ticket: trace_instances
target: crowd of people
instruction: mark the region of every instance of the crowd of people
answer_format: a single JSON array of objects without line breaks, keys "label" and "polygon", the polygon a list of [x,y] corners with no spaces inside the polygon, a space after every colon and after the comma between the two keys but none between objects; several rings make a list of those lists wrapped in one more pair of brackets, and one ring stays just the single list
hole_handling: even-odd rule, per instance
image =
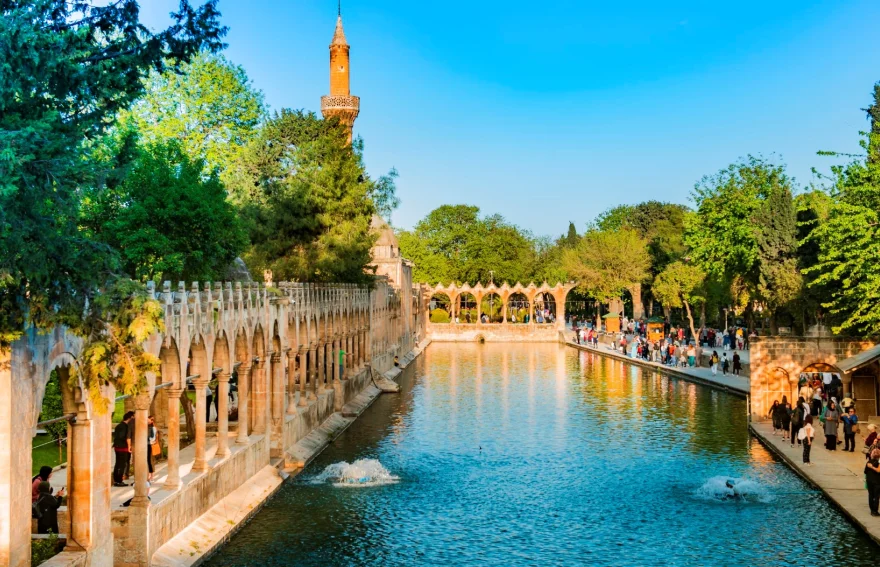
[{"label": "crowd of people", "polygon": [[[754,333],[747,335],[742,327],[733,327],[724,331],[708,328],[704,328],[698,333],[702,346],[698,347],[692,339],[692,333],[684,326],[677,327],[665,322],[662,336],[650,338],[647,331],[647,326],[643,320],[628,320],[625,316],[622,321],[622,331],[613,340],[611,345],[614,350],[632,358],[637,358],[670,366],[686,368],[700,366],[700,353],[702,349],[714,347],[723,351],[719,356],[718,350],[713,350],[710,359],[710,367],[713,374],[717,374],[719,367],[724,375],[731,373],[738,376],[742,370],[742,356],[736,351],[747,349],[749,336],[754,337]],[[577,319],[572,319],[572,326],[577,344],[597,347],[599,334],[590,321],[584,321],[579,328]],[[728,357],[728,351],[732,351],[732,356]]]},{"label": "crowd of people", "polygon": [[[851,393],[843,393],[843,383],[838,375],[830,372],[801,373],[799,380],[798,398],[792,405],[785,396],[772,404],[769,413],[772,422],[774,435],[781,434],[784,441],[788,441],[793,449],[797,445],[802,446],[802,463],[812,466],[811,456],[817,428],[821,429],[824,437],[824,450],[829,451],[838,451],[838,445],[843,445],[843,451],[856,452],[856,435],[861,432],[859,420]],[[867,433],[862,450],[866,457],[864,473],[869,497],[869,506],[872,516],[880,516],[880,441],[874,424],[867,424]],[[842,428],[843,441],[838,439]]]}]

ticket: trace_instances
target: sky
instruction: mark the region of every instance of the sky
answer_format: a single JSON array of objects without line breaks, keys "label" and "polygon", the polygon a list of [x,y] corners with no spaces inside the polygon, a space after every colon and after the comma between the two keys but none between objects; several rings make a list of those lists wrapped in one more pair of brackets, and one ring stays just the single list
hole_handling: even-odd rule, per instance
[{"label": "sky", "polygon": [[[408,229],[441,204],[476,204],[484,214],[497,214],[537,235],[559,236],[572,220],[580,231],[604,209],[651,199],[688,204],[696,181],[751,153],[785,163],[801,189],[817,182],[811,168],[826,171],[835,160],[816,155],[821,149],[859,154],[859,132],[868,128],[863,109],[870,103],[872,85],[880,79],[880,38],[874,22],[880,21],[878,0],[822,0],[615,2],[494,0],[426,2],[395,0],[342,0],[343,23],[351,52],[351,93],[361,97],[361,109],[354,131],[364,139],[366,168],[374,178],[396,167],[401,205],[392,217],[394,226]],[[335,26],[337,0],[219,0],[224,23],[230,27],[225,56],[243,66],[272,109],[297,108],[319,111],[320,97],[328,92],[329,45]],[[178,0],[141,0],[142,21],[153,29],[167,25]]]}]

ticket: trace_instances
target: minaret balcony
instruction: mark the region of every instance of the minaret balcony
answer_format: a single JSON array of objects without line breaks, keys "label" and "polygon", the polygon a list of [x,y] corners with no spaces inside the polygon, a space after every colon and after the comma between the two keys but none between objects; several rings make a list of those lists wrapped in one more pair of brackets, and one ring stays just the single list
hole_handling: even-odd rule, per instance
[{"label": "minaret balcony", "polygon": [[334,113],[343,113],[349,115],[353,114],[356,118],[359,112],[359,104],[360,100],[358,96],[327,95],[321,97],[321,113],[326,115],[327,111]]}]

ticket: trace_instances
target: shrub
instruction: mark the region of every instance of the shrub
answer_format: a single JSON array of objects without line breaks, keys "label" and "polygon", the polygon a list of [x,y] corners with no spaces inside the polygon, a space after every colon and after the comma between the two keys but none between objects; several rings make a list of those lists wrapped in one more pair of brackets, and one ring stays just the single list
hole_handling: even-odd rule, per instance
[{"label": "shrub", "polygon": [[445,310],[441,308],[437,308],[431,311],[430,318],[431,323],[450,323],[450,317],[449,313]]}]

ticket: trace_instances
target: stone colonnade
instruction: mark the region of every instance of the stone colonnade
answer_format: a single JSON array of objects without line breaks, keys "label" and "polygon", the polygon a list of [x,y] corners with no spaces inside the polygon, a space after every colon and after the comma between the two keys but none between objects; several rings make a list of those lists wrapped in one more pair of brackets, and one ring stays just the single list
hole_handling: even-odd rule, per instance
[{"label": "stone colonnade", "polygon": [[498,296],[502,304],[502,325],[507,324],[510,320],[508,309],[509,302],[512,296],[519,294],[525,296],[529,304],[529,324],[535,324],[535,305],[537,297],[547,294],[553,298],[555,305],[556,327],[561,330],[565,328],[565,302],[568,294],[576,285],[572,283],[558,283],[552,287],[545,282],[538,286],[533,283],[524,286],[518,282],[512,287],[505,282],[502,286],[497,286],[493,283],[486,286],[480,283],[474,286],[466,284],[459,286],[453,283],[447,286],[439,284],[432,288],[427,289],[426,298],[429,302],[434,295],[445,294],[451,302],[450,311],[450,316],[453,322],[459,313],[458,307],[459,299],[466,294],[472,294],[476,300],[477,310],[477,317],[476,324],[481,324],[482,306],[482,300],[494,294]]},{"label": "stone colonnade", "polygon": [[[68,380],[83,345],[61,327],[44,334],[31,329],[8,349],[0,350],[0,565],[19,567],[30,565],[30,513],[31,445],[50,373],[55,368],[61,373],[65,411],[72,416],[68,429],[69,465],[66,470],[68,492],[67,511],[72,521],[64,559],[79,565],[149,565],[153,553],[167,538],[155,529],[147,477],[147,415],[154,415],[167,443],[167,475],[161,488],[165,500],[181,489],[181,400],[190,386],[195,387],[193,473],[205,474],[222,466],[238,446],[266,443],[271,457],[281,457],[286,449],[285,424],[325,398],[338,410],[354,392],[348,382],[371,365],[386,369],[394,355],[408,352],[425,335],[422,288],[395,288],[379,277],[374,288],[342,284],[279,283],[276,287],[246,283],[164,283],[160,291],[151,286],[150,291],[164,306],[165,333],[147,340],[146,349],[161,359],[161,376],[147,375],[148,388],[125,403],[135,411],[134,460],[134,497],[128,509],[111,509],[111,412],[97,410],[74,371],[73,381]],[[209,387],[219,395],[216,452],[208,459],[207,392]],[[122,557],[111,530],[119,514],[124,514],[128,540]],[[229,422],[228,394],[231,382],[237,383],[238,421]],[[109,402],[117,395],[109,386],[102,393]]]}]

